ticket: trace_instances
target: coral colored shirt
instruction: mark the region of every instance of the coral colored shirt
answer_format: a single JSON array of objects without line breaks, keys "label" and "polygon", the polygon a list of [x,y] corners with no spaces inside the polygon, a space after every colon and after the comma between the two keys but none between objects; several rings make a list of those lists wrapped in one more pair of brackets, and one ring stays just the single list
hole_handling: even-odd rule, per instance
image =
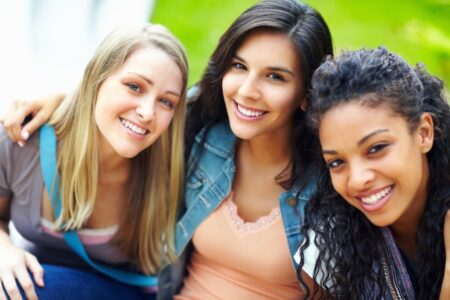
[{"label": "coral colored shirt", "polygon": [[300,299],[302,294],[292,264],[280,213],[279,206],[275,207],[269,214],[252,223],[245,222],[239,217],[236,206],[232,200],[232,196],[228,196],[222,203],[197,229],[193,237],[194,248],[188,268],[189,275],[184,279],[184,285],[179,295],[175,296],[174,300],[211,299],[238,299],[242,300],[251,299]]}]

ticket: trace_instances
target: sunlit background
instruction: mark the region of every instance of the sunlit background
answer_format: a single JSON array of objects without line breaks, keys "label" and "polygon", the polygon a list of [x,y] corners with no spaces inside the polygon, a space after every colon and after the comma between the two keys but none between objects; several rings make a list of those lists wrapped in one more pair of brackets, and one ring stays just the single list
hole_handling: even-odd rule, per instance
[{"label": "sunlit background", "polygon": [[[70,90],[80,78],[82,70],[93,50],[103,35],[115,25],[148,19],[153,22],[165,25],[183,42],[187,49],[191,68],[190,85],[198,81],[220,36],[238,15],[257,1],[251,0],[18,0],[12,1],[0,0],[0,32],[4,32],[0,49],[0,114],[12,98],[28,98],[49,92]],[[413,64],[420,62],[424,63],[430,72],[444,79],[448,90],[450,79],[450,0],[383,0],[361,1],[339,0],[311,0],[306,2],[321,13],[331,29],[335,49],[337,54],[343,49],[351,50],[367,47],[385,46],[390,50],[400,54]],[[40,17],[34,17],[35,24],[45,21],[50,24],[45,34],[52,37],[46,43],[39,31],[39,25],[30,26],[30,6],[44,3],[57,9],[40,11]],[[38,38],[42,39],[38,48],[32,48],[32,41]],[[36,52],[41,56],[48,54],[46,59],[36,59]],[[83,28],[83,35],[74,35]],[[97,14],[91,13],[94,6]],[[83,58],[78,57],[83,53]]]},{"label": "sunlit background", "polygon": [[74,88],[80,80],[85,66],[96,48],[106,34],[119,25],[146,21],[150,18],[155,0],[0,0],[0,34],[1,38],[0,57],[0,114],[5,111],[13,98],[30,99],[56,92],[67,92]]},{"label": "sunlit background", "polygon": [[[449,86],[450,80],[450,0],[379,0],[363,1],[341,0],[310,0],[305,2],[319,11],[329,25],[333,37],[334,45],[337,54],[343,49],[353,50],[363,47],[375,47],[383,44],[390,50],[401,54],[411,63],[423,62],[432,73],[444,79]],[[156,2],[153,14],[152,21],[166,25],[180,38],[187,48],[191,64],[191,83],[197,81],[205,67],[209,56],[212,52],[220,36],[237,16],[244,10],[258,1],[247,0],[161,0]]]}]

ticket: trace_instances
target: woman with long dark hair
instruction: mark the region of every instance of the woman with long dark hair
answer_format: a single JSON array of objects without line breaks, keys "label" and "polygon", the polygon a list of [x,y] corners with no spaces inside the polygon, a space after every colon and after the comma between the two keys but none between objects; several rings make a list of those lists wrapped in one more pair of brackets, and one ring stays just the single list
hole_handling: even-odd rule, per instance
[{"label": "woman with long dark hair", "polygon": [[[321,16],[309,6],[290,1],[263,1],[253,6],[236,19],[222,37],[198,86],[198,94],[188,110],[186,144],[189,152],[186,191],[186,210],[178,222],[176,246],[178,252],[187,258],[187,276],[171,281],[174,292],[182,284],[181,292],[175,299],[211,298],[232,299],[298,299],[302,292],[293,272],[294,263],[292,257],[302,238],[299,231],[301,226],[298,216],[302,214],[304,205],[315,188],[309,164],[312,156],[307,147],[312,138],[305,129],[305,114],[302,108],[307,100],[310,77],[326,55],[332,54],[331,35]],[[178,270],[173,265],[171,271]],[[161,275],[161,282],[166,282]]]}]

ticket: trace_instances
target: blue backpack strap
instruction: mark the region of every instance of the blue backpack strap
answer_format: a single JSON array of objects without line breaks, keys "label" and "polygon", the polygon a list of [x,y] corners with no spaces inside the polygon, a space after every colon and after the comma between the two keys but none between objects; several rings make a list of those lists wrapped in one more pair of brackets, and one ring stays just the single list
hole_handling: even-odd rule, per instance
[{"label": "blue backpack strap", "polygon": [[64,238],[69,246],[81,257],[83,258],[85,262],[98,271],[121,282],[131,285],[138,286],[147,287],[151,286],[155,287],[158,286],[158,281],[157,277],[153,276],[147,276],[135,273],[128,272],[119,270],[114,268],[96,263],[91,260],[85,250],[83,244],[82,244],[76,231],[73,230],[64,232]]},{"label": "blue backpack strap", "polygon": [[52,207],[56,208],[55,209],[55,217],[60,215],[61,208],[61,204],[58,200],[59,177],[57,173],[56,166],[57,166],[56,159],[56,136],[53,127],[45,123],[40,130],[40,162],[45,185],[49,196],[51,200]]},{"label": "blue backpack strap", "polygon": [[[55,132],[52,126],[46,124],[40,128],[40,161],[46,189],[51,199],[52,207],[55,207],[55,218],[60,215],[61,209],[61,199],[58,191],[59,185],[59,177],[57,171],[56,153],[57,145]],[[120,270],[94,262],[90,259],[83,246],[76,231],[72,230],[64,232],[64,239],[71,249],[75,252],[89,265],[96,270],[118,281],[131,285],[145,287],[154,287],[158,286],[158,281],[157,277],[128,272]]]}]

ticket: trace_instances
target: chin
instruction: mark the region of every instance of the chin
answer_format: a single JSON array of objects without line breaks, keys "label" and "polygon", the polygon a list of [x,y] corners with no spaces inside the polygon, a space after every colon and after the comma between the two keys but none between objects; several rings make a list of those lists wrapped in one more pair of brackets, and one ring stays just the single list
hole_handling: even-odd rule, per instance
[{"label": "chin", "polygon": [[387,217],[389,216],[370,217],[366,215],[366,217],[374,226],[381,227],[386,227],[391,225],[394,223],[391,218]]},{"label": "chin", "polygon": [[245,140],[249,140],[253,138],[254,136],[253,134],[249,134],[241,131],[233,131],[233,133],[238,139]]},{"label": "chin", "polygon": [[247,140],[248,140],[254,137],[255,135],[255,133],[251,130],[246,129],[248,128],[242,128],[242,127],[238,125],[233,125],[231,122],[230,126],[231,130],[236,137],[240,139]]},{"label": "chin", "polygon": [[116,151],[118,155],[124,158],[130,159],[135,157],[142,151],[127,149],[117,149]]}]

